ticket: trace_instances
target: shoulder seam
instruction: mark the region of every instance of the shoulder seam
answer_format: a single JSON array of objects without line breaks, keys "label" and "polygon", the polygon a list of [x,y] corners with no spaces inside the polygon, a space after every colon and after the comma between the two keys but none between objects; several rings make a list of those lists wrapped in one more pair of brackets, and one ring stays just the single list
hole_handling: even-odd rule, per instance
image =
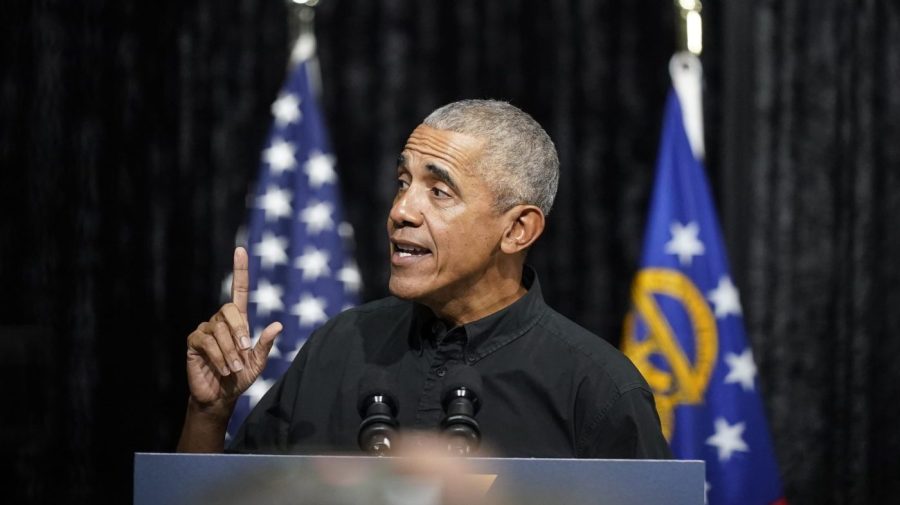
[{"label": "shoulder seam", "polygon": [[[552,335],[558,340],[570,348],[575,350],[588,359],[599,368],[608,379],[615,385],[617,393],[621,395],[625,392],[621,389],[630,388],[643,385],[639,382],[629,383],[622,385],[617,384],[608,373],[606,366],[598,361],[594,356],[582,348],[576,345],[557,331],[548,327],[544,324],[544,320],[549,314],[554,313],[553,309],[551,309],[538,320],[537,325],[546,330],[548,334]],[[602,340],[602,337],[594,335],[597,338]],[[583,329],[587,332],[589,330]],[[560,314],[556,314],[562,317]]]}]

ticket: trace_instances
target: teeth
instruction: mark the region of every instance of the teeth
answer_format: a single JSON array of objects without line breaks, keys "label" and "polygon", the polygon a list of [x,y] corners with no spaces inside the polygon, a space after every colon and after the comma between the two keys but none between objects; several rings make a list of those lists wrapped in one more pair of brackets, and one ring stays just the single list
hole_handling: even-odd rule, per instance
[{"label": "teeth", "polygon": [[429,251],[426,249],[408,246],[395,245],[396,251],[403,257],[414,255],[420,255],[427,254]]}]

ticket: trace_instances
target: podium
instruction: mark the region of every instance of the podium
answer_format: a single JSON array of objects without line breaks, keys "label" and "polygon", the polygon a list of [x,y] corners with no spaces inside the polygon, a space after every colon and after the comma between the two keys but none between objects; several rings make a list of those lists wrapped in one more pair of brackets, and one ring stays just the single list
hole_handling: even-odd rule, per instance
[{"label": "podium", "polygon": [[[450,491],[466,493],[479,499],[464,498],[463,503],[581,505],[704,505],[705,467],[702,461],[610,460],[518,458],[466,458],[447,475],[439,468],[423,469],[417,460],[406,466],[403,458],[381,458],[365,456],[320,456],[136,453],[134,464],[134,505],[214,503],[218,505],[303,503],[318,504],[364,503],[369,504],[442,504],[441,494]],[[434,464],[454,464],[450,458]]]}]

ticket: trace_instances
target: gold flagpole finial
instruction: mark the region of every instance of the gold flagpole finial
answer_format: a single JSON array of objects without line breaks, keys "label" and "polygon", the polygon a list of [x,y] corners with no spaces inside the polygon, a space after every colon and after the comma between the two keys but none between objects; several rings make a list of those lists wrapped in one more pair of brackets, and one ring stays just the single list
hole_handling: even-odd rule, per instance
[{"label": "gold flagpole finial", "polygon": [[680,37],[679,44],[681,49],[684,49],[698,56],[702,51],[702,17],[701,19],[702,4],[700,0],[675,0],[679,13],[679,31]]}]

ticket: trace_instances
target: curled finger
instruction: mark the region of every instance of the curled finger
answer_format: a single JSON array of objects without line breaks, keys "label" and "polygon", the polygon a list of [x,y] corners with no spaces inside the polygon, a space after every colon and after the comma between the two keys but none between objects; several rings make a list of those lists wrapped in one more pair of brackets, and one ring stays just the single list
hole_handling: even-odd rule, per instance
[{"label": "curled finger", "polygon": [[227,365],[214,335],[199,328],[189,336],[189,353],[193,352],[202,355],[205,359],[207,365],[216,370],[220,375],[225,376],[229,375],[230,371]]},{"label": "curled finger", "polygon": [[214,327],[214,333],[217,344],[227,362],[228,366],[232,372],[240,372],[243,368],[243,364],[235,348],[234,338],[231,333],[227,324],[223,322],[218,322]]}]

